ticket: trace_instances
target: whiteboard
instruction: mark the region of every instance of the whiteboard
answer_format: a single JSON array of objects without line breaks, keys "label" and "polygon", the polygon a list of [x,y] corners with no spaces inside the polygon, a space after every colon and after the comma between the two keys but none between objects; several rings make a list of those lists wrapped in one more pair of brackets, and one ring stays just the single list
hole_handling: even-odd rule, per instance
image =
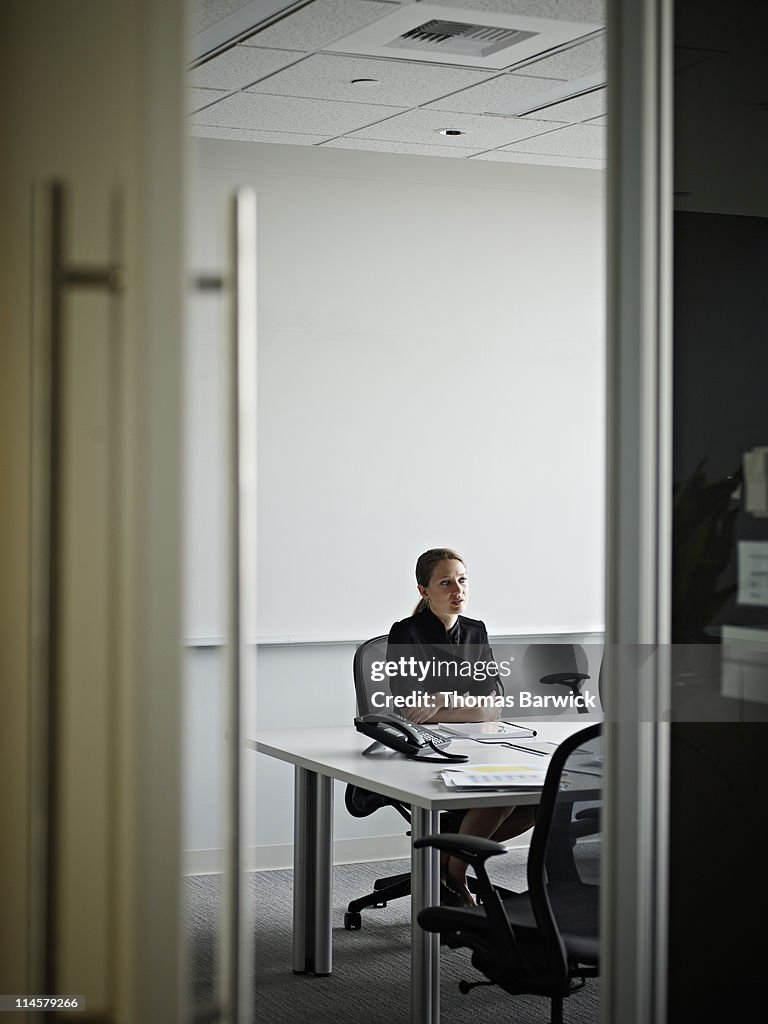
[{"label": "whiteboard", "polygon": [[[413,568],[420,551],[448,545],[464,554],[470,573],[469,615],[483,619],[492,633],[579,631],[598,629],[603,620],[604,374],[602,199],[563,188],[540,195],[517,188],[481,188],[485,169],[475,166],[458,183],[415,181],[403,174],[381,176],[367,154],[337,153],[330,171],[321,162],[287,175],[261,169],[200,168],[196,218],[197,245],[208,258],[220,243],[215,223],[221,195],[231,183],[253,183],[259,196],[258,507],[258,609],[251,636],[362,637],[381,633],[413,610],[417,597]],[[209,299],[197,299],[190,336],[188,365],[187,560],[187,636],[202,638],[223,633],[223,480],[221,347],[216,337],[218,314]]]}]

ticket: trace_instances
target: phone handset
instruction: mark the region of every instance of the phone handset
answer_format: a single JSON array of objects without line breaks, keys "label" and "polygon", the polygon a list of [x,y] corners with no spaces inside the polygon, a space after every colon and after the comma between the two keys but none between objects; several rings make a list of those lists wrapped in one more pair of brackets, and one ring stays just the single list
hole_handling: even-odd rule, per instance
[{"label": "phone handset", "polygon": [[[404,754],[409,758],[427,761],[439,761],[464,762],[468,760],[468,754],[452,754],[442,749],[451,741],[451,737],[444,737],[396,715],[370,714],[356,717],[354,721],[357,730],[381,744]],[[430,751],[437,755],[432,757]]]}]

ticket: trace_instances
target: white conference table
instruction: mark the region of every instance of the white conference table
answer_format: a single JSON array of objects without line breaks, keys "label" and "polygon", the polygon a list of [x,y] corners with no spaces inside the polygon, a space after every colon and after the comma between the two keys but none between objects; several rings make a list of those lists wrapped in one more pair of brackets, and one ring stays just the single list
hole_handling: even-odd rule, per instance
[{"label": "white conference table", "polygon": [[[414,849],[415,840],[439,831],[439,813],[444,810],[539,803],[540,789],[470,793],[447,791],[437,773],[451,764],[420,763],[389,750],[363,756],[372,741],[351,727],[309,728],[263,732],[247,742],[255,751],[295,765],[293,950],[293,970],[297,973],[331,974],[332,968],[332,922],[333,779],[338,779],[411,805],[411,1024],[439,1024],[439,935],[423,931],[416,921],[420,909],[440,903],[439,853],[431,848]],[[545,758],[500,746],[457,740],[450,744],[450,751],[469,753],[471,763],[547,765]]]}]

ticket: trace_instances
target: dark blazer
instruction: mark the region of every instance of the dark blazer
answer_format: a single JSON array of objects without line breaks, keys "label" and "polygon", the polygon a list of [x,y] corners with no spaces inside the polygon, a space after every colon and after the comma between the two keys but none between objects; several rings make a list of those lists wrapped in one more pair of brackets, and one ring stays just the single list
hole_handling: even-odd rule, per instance
[{"label": "dark blazer", "polygon": [[[504,692],[499,676],[481,672],[478,663],[495,662],[484,622],[460,615],[452,628],[447,631],[443,623],[428,608],[392,625],[388,636],[387,661],[413,657],[417,662],[429,663],[432,669],[423,681],[408,675],[393,676],[390,680],[390,691],[397,696],[406,696],[416,692],[458,691],[478,696]],[[474,674],[468,675],[467,665],[477,668],[477,673],[485,675],[485,679],[475,679]],[[438,663],[455,662],[455,669],[445,666],[438,668]]]}]

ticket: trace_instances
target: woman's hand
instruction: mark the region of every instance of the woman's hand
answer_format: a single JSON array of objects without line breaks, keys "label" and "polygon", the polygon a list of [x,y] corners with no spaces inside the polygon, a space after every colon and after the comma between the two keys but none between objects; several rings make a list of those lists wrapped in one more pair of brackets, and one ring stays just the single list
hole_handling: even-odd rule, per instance
[{"label": "woman's hand", "polygon": [[428,722],[435,723],[466,723],[498,720],[501,714],[501,708],[493,707],[452,707],[448,705],[441,699],[438,707],[437,703]]},{"label": "woman's hand", "polygon": [[417,724],[438,724],[442,722],[455,723],[466,723],[498,720],[501,714],[501,708],[493,707],[455,708],[448,705],[440,693],[431,694],[430,707],[421,706],[398,709],[400,714]]}]

